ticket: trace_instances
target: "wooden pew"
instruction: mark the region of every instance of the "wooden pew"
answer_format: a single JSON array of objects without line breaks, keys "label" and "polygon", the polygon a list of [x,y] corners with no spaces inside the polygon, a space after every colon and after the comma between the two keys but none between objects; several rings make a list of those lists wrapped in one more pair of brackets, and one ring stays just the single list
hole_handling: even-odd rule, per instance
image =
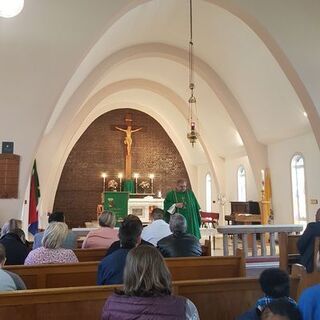
[{"label": "wooden pew", "polygon": [[320,238],[316,237],[315,241],[314,252],[314,262],[313,260],[314,265],[313,272],[309,273],[307,273],[306,269],[303,265],[299,264],[294,264],[292,267],[292,276],[297,277],[300,279],[298,288],[297,289],[297,297],[299,297],[303,290],[304,290],[309,287],[320,283],[320,272],[319,268],[320,264],[319,258],[320,244]]},{"label": "wooden pew", "polygon": [[[100,261],[105,257],[107,250],[104,248],[94,248],[82,249],[78,248],[73,250],[79,261],[79,262]],[[211,239],[207,240],[206,239],[204,245],[202,245],[202,255],[205,256],[211,256]]]},{"label": "wooden pew", "polygon": [[211,279],[225,278],[236,277],[241,277],[245,276],[245,260],[240,250],[237,256],[202,257],[194,258],[193,257],[187,258],[166,258],[165,260],[170,271],[172,276],[172,279],[176,281],[181,280],[188,280]]},{"label": "wooden pew", "polygon": [[[55,264],[43,265],[21,266],[6,266],[5,269],[16,273],[22,277],[28,289],[51,288],[96,285],[97,270],[99,261],[93,262],[84,262],[73,264]],[[182,280],[205,279],[209,278],[213,279],[231,277],[239,277],[245,275],[245,264],[243,255],[237,256],[205,257],[175,258],[165,259],[171,273],[173,280]]]},{"label": "wooden pew", "polygon": [[[83,287],[30,290],[0,293],[0,313],[3,319],[12,318],[15,320],[55,320],[78,319],[76,320],[100,319],[102,308],[106,299],[114,290],[118,286],[89,286]],[[253,306],[258,298],[263,296],[257,278],[228,278],[226,279],[202,280],[181,281],[173,282],[172,288],[174,293],[184,296],[192,300],[195,304],[200,315],[201,320],[217,319],[222,320],[228,320],[233,319]],[[292,287],[297,288],[298,278],[291,278]]]},{"label": "wooden pew", "polygon": [[[300,254],[297,247],[297,243],[301,235],[289,235],[285,233],[279,233],[279,267],[283,270],[287,271],[291,274],[291,269],[294,264],[300,263]],[[315,250],[314,255],[314,267],[317,263],[317,254],[319,250],[320,237],[316,237],[314,241],[315,241],[314,250]]]},{"label": "wooden pew", "polygon": [[77,257],[79,261],[80,262],[99,261],[100,261],[105,257],[107,250],[104,248],[89,248],[87,249],[73,249],[73,251]]},{"label": "wooden pew", "polygon": [[290,273],[291,271],[291,267],[294,263],[298,263],[300,260],[300,255],[297,246],[298,239],[300,238],[300,235],[289,235],[286,233],[279,233],[279,238],[278,236],[279,244],[279,265],[280,269],[284,270]]}]

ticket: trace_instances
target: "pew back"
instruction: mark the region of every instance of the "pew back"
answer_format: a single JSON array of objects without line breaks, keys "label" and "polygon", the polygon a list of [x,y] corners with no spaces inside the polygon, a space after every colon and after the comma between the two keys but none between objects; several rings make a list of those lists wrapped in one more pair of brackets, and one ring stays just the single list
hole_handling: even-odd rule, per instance
[{"label": "pew back", "polygon": [[[43,265],[21,266],[6,266],[5,269],[16,273],[22,277],[28,289],[53,288],[79,286],[88,286],[96,284],[97,270],[99,262],[84,262],[73,264],[57,264]],[[178,280],[209,279],[232,277],[239,277],[245,275],[245,264],[243,256],[215,257],[204,257],[176,258],[165,259],[172,276],[173,281]]]},{"label": "pew back", "polygon": [[287,233],[281,232],[283,233],[279,233],[279,267],[283,270],[290,272],[292,264],[299,262],[300,258],[300,256],[299,252],[297,248],[297,243],[300,237],[300,235],[288,235]]},{"label": "pew back", "polygon": [[89,248],[87,249],[74,249],[73,251],[77,257],[79,261],[80,262],[99,261],[100,261],[105,257],[107,250],[104,248]]},{"label": "pew back", "polygon": [[[73,318],[79,320],[100,319],[102,307],[107,297],[111,295],[116,286],[93,286],[87,287],[29,290],[4,293],[0,293],[0,313],[4,319],[14,316],[14,320],[30,319],[45,320],[51,320],[55,319],[64,320]],[[229,278],[227,279],[201,280],[181,281],[173,282],[173,292],[188,298],[194,302],[200,315],[201,320],[217,319],[222,320],[228,320],[233,319],[253,306],[258,298],[263,296],[257,278]],[[298,278],[291,278],[292,287],[297,288]]]},{"label": "pew back", "polygon": [[[92,248],[82,249],[78,248],[73,250],[79,261],[79,262],[100,261],[105,257],[107,250],[104,248]],[[211,240],[205,240],[205,243],[201,246],[202,248],[202,255],[205,256],[211,256]]]}]

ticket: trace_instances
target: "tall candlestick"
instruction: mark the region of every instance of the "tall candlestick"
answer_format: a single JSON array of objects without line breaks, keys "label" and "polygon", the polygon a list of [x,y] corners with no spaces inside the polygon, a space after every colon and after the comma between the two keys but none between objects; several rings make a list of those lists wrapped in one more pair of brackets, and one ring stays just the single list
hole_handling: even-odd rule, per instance
[{"label": "tall candlestick", "polygon": [[263,169],[261,171],[261,176],[262,188],[263,192],[265,188],[264,182],[265,184],[265,173]]},{"label": "tall candlestick", "polygon": [[138,180],[139,174],[138,173],[134,173],[133,176],[135,180],[135,192],[138,193]]},{"label": "tall candlestick", "polygon": [[155,175],[154,174],[150,174],[149,176],[151,184],[151,193],[155,192],[154,191],[153,188],[154,190],[154,177]]},{"label": "tall candlestick", "polygon": [[122,182],[123,174],[121,173],[118,174],[120,188],[119,189],[120,193],[122,190]]},{"label": "tall candlestick", "polygon": [[101,174],[101,176],[103,180],[103,192],[107,191],[106,190],[106,179],[107,175],[105,172]]}]

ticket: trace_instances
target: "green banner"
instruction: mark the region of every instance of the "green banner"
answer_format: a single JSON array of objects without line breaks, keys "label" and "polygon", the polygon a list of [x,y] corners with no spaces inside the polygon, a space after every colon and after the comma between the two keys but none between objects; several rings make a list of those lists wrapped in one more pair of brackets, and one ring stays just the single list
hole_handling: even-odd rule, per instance
[{"label": "green banner", "polygon": [[129,192],[120,192],[113,191],[109,192],[104,192],[104,208],[105,210],[109,210],[115,214],[117,218],[117,222],[122,221],[124,217],[128,215],[128,206]]},{"label": "green banner", "polygon": [[129,193],[133,193],[135,192],[134,181],[133,179],[128,179],[123,181],[123,191],[128,191]]}]

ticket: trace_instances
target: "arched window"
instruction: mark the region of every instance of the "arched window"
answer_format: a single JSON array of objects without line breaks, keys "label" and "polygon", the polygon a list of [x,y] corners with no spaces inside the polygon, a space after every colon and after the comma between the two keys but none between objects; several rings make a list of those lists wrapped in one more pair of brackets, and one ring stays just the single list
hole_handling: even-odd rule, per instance
[{"label": "arched window", "polygon": [[306,221],[306,205],[305,182],[305,176],[304,159],[302,155],[298,154],[292,158],[291,165],[292,189],[293,206],[294,220],[297,223],[302,221]]},{"label": "arched window", "polygon": [[246,175],[245,168],[241,165],[238,169],[237,175],[238,189],[238,201],[246,201]]},{"label": "arched window", "polygon": [[211,212],[212,208],[212,182],[211,175],[208,173],[206,176],[206,186],[205,190],[206,194],[206,210],[207,212]]}]

